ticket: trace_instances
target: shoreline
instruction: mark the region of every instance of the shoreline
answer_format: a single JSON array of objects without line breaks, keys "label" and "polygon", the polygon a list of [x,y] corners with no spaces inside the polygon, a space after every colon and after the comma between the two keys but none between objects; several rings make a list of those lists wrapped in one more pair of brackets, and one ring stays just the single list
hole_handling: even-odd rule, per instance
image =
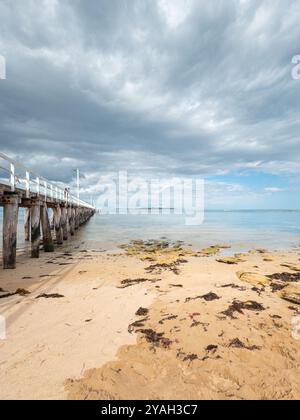
[{"label": "shoreline", "polygon": [[[238,262],[219,262],[223,249],[206,249],[206,255],[195,255],[182,244],[167,248],[151,249],[140,240],[139,247],[127,248],[114,253],[104,249],[89,250],[74,242],[51,254],[43,254],[40,260],[33,261],[23,254],[15,271],[1,271],[0,288],[10,293],[23,288],[31,294],[0,298],[0,313],[7,318],[7,341],[0,341],[1,370],[0,375],[0,399],[131,399],[203,399],[207,398],[244,399],[295,399],[300,397],[300,381],[297,374],[300,364],[300,342],[292,338],[290,321],[300,313],[300,306],[281,299],[278,291],[273,292],[269,284],[251,284],[238,278],[237,273],[254,273],[263,276],[286,272],[292,274],[297,272],[281,265],[285,263],[298,264],[300,251],[292,250],[269,252],[261,250],[237,256]],[[245,306],[231,308],[235,301]],[[171,385],[169,377],[177,377]],[[248,301],[254,303],[253,307],[247,305]]]}]

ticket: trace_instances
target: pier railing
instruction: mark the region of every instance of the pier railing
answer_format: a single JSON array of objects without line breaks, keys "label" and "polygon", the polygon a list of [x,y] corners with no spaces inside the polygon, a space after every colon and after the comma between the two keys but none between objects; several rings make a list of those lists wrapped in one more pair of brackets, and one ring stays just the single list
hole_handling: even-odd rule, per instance
[{"label": "pier railing", "polygon": [[47,200],[48,198],[68,204],[72,204],[86,208],[95,209],[94,206],[86,202],[71,194],[68,187],[59,185],[48,180],[29,169],[0,152],[0,184],[7,186],[11,192],[15,192],[16,190],[20,190],[24,191],[27,198],[29,198],[32,193],[42,196]]}]

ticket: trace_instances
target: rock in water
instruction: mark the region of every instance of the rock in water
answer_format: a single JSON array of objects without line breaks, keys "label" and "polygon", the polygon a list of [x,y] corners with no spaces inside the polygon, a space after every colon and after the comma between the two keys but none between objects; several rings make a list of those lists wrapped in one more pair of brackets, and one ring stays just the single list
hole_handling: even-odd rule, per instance
[{"label": "rock in water", "polygon": [[226,264],[231,265],[237,264],[241,262],[243,262],[245,261],[240,258],[236,257],[224,257],[226,258],[221,258],[217,259],[217,263],[218,262]]},{"label": "rock in water", "polygon": [[241,281],[246,282],[254,286],[262,286],[267,285],[271,282],[270,281],[266,276],[254,273],[248,272],[237,272],[237,276]]},{"label": "rock in water", "polygon": [[293,303],[300,305],[300,288],[299,286],[289,285],[291,286],[287,286],[281,293],[282,300],[283,299]]}]

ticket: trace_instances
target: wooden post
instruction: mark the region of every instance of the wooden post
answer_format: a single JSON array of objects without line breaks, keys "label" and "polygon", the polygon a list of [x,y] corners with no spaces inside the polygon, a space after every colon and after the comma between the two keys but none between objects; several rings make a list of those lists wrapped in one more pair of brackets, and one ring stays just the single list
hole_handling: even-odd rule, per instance
[{"label": "wooden post", "polygon": [[56,241],[58,245],[59,245],[63,244],[63,240],[61,224],[61,210],[60,206],[57,206],[57,207],[53,209],[54,221],[54,226],[56,234]]},{"label": "wooden post", "polygon": [[16,269],[16,257],[17,235],[18,213],[18,195],[13,195],[8,198],[7,203],[4,204],[3,227],[3,269]]},{"label": "wooden post", "polygon": [[68,207],[67,211],[68,213],[68,218],[69,228],[71,236],[74,236],[74,232],[73,215],[73,211],[72,207]]},{"label": "wooden post", "polygon": [[40,230],[40,203],[41,202],[37,201],[31,206],[30,219],[31,217],[31,257],[34,258],[39,258],[40,244],[40,237],[41,239]]},{"label": "wooden post", "polygon": [[51,233],[51,229],[48,212],[46,203],[42,205],[40,209],[43,238],[43,247],[45,252],[54,252],[54,246]]},{"label": "wooden post", "polygon": [[25,237],[25,241],[29,241],[30,239],[30,210],[29,208],[25,208],[25,216],[24,225]]},{"label": "wooden post", "polygon": [[68,238],[68,222],[67,213],[67,209],[66,207],[62,207],[61,210],[61,215],[62,213],[61,220],[62,227],[63,233],[63,240],[67,240]]},{"label": "wooden post", "polygon": [[75,211],[75,229],[78,230],[79,226],[79,208],[76,208]]},{"label": "wooden post", "polygon": [[72,220],[74,235],[75,233],[75,228],[76,230],[75,225],[76,215],[75,208],[72,208]]}]

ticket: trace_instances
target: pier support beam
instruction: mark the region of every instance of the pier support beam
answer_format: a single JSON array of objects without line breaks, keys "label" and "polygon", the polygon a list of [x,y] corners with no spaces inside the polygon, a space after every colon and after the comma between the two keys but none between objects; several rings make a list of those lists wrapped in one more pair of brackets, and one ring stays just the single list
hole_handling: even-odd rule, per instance
[{"label": "pier support beam", "polygon": [[25,241],[30,241],[30,210],[29,208],[25,208],[24,228],[25,234]]},{"label": "pier support beam", "polygon": [[57,206],[57,207],[53,209],[54,221],[54,227],[56,234],[56,241],[58,245],[64,244],[63,243],[63,239],[61,223],[61,210],[60,206]]},{"label": "pier support beam", "polygon": [[30,212],[31,226],[31,257],[34,258],[39,258],[40,246],[41,233],[40,230],[40,203],[41,202],[37,201],[31,206]]},{"label": "pier support beam", "polygon": [[3,269],[16,269],[16,257],[17,235],[18,213],[18,200],[19,200],[17,195],[12,195],[7,198],[7,202],[4,204],[3,227]]},{"label": "pier support beam", "polygon": [[80,209],[78,208],[76,208],[75,211],[75,230],[78,230],[80,225],[80,221],[79,220],[80,216],[79,213]]},{"label": "pier support beam", "polygon": [[63,240],[68,240],[68,224],[67,209],[66,207],[62,207],[61,210],[61,222],[63,234]]},{"label": "pier support beam", "polygon": [[52,237],[51,233],[51,229],[48,212],[46,204],[43,204],[40,209],[41,221],[43,236],[43,247],[45,252],[54,252],[54,246]]},{"label": "pier support beam", "polygon": [[68,207],[67,211],[68,213],[68,219],[70,235],[73,236],[74,236],[74,228],[73,215],[73,211],[72,207]]}]

